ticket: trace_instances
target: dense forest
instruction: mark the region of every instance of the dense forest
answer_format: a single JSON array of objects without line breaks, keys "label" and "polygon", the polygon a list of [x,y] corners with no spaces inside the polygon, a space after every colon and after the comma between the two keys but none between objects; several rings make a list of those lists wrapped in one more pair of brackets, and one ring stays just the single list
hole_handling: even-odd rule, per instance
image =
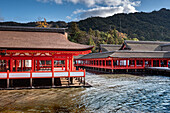
[{"label": "dense forest", "polygon": [[[47,22],[47,27],[63,28],[68,28],[68,31],[69,35],[68,39],[73,42],[84,44],[94,45],[95,47],[92,52],[97,52],[99,44],[120,44],[125,40],[155,40],[166,41],[170,41],[170,10],[168,9],[163,8],[158,11],[154,11],[149,13],[140,12],[127,14],[117,14],[106,18],[98,17],[93,17],[78,21],[79,22],[71,22],[67,23],[63,21],[52,22],[54,21]],[[33,27],[38,26],[36,22],[23,23],[11,22],[0,22],[0,25],[17,26],[28,26]]]}]

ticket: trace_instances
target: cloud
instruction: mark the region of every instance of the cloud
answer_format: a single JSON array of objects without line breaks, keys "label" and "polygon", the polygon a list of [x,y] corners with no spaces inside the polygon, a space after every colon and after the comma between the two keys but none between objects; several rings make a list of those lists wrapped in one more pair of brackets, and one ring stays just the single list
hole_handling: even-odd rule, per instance
[{"label": "cloud", "polygon": [[72,18],[69,16],[67,16],[66,19],[70,20]]},{"label": "cloud", "polygon": [[75,10],[73,13],[73,15],[78,15],[78,18],[81,19],[85,19],[89,17],[106,17],[111,16],[115,14],[122,13],[132,13],[137,12],[136,8],[135,7],[140,5],[140,1],[136,1],[132,2],[134,1],[124,0],[106,0],[102,3],[106,5],[107,6],[99,6],[99,4],[97,4],[97,6],[86,10],[80,9]]},{"label": "cloud", "polygon": [[62,0],[37,0],[35,1],[46,3],[51,2],[55,2],[57,4],[62,4]]},{"label": "cloud", "polygon": [[38,0],[36,1],[43,2],[55,2],[57,4],[61,4],[65,2],[67,3],[70,2],[74,4],[83,4],[89,8],[85,10],[83,9],[78,9],[74,11],[72,15],[65,17],[68,19],[70,19],[74,17],[74,16],[78,16],[75,18],[80,19],[84,19],[90,17],[95,17],[97,16],[102,17],[106,17],[111,16],[118,13],[132,13],[137,12],[136,7],[140,5],[141,1],[135,0]]},{"label": "cloud", "polygon": [[79,14],[80,13],[79,17],[80,19],[84,19],[90,17],[98,17],[96,16],[101,17],[106,17],[111,16],[118,13],[122,13],[124,9],[122,6],[118,6],[120,7],[100,7],[94,8],[87,10],[78,10],[73,13],[75,14]]}]

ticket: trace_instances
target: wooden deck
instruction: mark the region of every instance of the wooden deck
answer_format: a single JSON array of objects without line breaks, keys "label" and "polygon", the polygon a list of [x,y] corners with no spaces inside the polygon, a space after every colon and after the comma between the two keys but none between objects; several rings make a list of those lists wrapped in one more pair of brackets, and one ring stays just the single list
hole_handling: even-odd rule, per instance
[{"label": "wooden deck", "polygon": [[170,68],[166,67],[146,67],[145,69],[151,73],[164,74],[162,75],[170,76]]},{"label": "wooden deck", "polygon": [[166,67],[146,67],[146,69],[151,70],[162,71],[166,72],[170,72],[170,68]]}]

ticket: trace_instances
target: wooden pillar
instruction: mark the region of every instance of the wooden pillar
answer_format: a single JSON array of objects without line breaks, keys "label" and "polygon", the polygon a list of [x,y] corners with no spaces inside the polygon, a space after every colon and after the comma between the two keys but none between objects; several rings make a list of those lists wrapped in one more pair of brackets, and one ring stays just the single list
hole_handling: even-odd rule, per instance
[{"label": "wooden pillar", "polygon": [[[71,72],[71,57],[69,57],[69,69]],[[83,63],[84,63],[84,62],[83,61]]]},{"label": "wooden pillar", "polygon": [[34,60],[34,71],[36,71],[36,60]]},{"label": "wooden pillar", "polygon": [[23,60],[21,60],[21,71],[23,71]]},{"label": "wooden pillar", "polygon": [[52,77],[52,86],[54,86],[55,85],[54,80],[54,58],[52,58],[51,61],[51,65]]},{"label": "wooden pillar", "polygon": [[34,58],[32,58],[32,72],[34,72]]},{"label": "wooden pillar", "polygon": [[30,70],[30,86],[32,89],[32,70]]},{"label": "wooden pillar", "polygon": [[[65,71],[68,71],[68,59],[67,58],[69,57],[66,57],[65,64]],[[78,62],[77,63],[78,65]]]},{"label": "wooden pillar", "polygon": [[106,63],[106,58],[105,61],[105,68],[107,66]]},{"label": "wooden pillar", "polygon": [[161,67],[161,60],[159,58],[159,65],[157,66]]},{"label": "wooden pillar", "polygon": [[166,67],[168,67],[168,61],[167,59],[167,63]]},{"label": "wooden pillar", "polygon": [[7,88],[9,88],[9,70],[7,70]]},{"label": "wooden pillar", "polygon": [[37,60],[37,71],[41,70],[40,69],[40,62],[39,64],[40,60]]},{"label": "wooden pillar", "polygon": [[101,60],[101,65],[103,68],[103,60]]},{"label": "wooden pillar", "polygon": [[14,59],[10,58],[10,72],[14,71],[13,70],[13,60]]},{"label": "wooden pillar", "polygon": [[18,64],[17,66],[17,60],[15,60],[15,70],[17,73],[17,68]]},{"label": "wooden pillar", "polygon": [[134,63],[135,67],[136,67],[136,59],[134,60],[135,62],[134,61],[135,65]]},{"label": "wooden pillar", "polygon": [[72,72],[74,67],[73,62],[73,54],[71,57],[71,70]]},{"label": "wooden pillar", "polygon": [[128,68],[128,60],[126,60],[126,68]]},{"label": "wooden pillar", "polygon": [[145,60],[143,58],[143,67],[145,67]]},{"label": "wooden pillar", "polygon": [[25,60],[23,60],[23,68],[25,71],[26,64]]},{"label": "wooden pillar", "polygon": [[153,67],[153,59],[151,59],[151,67]]},{"label": "wooden pillar", "polygon": [[113,58],[111,61],[111,67],[113,70]]},{"label": "wooden pillar", "polygon": [[8,60],[6,60],[6,71],[8,68]]},{"label": "wooden pillar", "polygon": [[118,65],[120,68],[120,58],[118,61]]}]

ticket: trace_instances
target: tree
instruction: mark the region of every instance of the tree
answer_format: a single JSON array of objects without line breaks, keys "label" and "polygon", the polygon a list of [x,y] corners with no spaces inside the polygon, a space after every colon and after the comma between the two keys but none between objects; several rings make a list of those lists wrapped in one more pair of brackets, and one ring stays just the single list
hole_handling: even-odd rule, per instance
[{"label": "tree", "polygon": [[90,27],[88,33],[88,34],[94,36],[94,32]]},{"label": "tree", "polygon": [[114,44],[115,42],[112,36],[110,36],[109,38],[108,36],[107,43],[108,44]]},{"label": "tree", "polygon": [[36,22],[37,26],[35,27],[41,27],[46,28],[48,26],[48,22],[47,24],[45,17],[44,19],[44,22],[38,21]]},{"label": "tree", "polygon": [[76,33],[80,31],[80,28],[79,30],[78,26],[76,22],[72,22],[70,28],[70,34],[74,35]]},{"label": "tree", "polygon": [[95,48],[96,45],[93,40],[91,35],[89,38],[89,45],[90,45],[94,46],[92,50],[92,52],[95,52],[96,46]]},{"label": "tree", "polygon": [[96,30],[95,31],[95,37],[101,38],[100,33],[100,31]]},{"label": "tree", "polygon": [[136,38],[131,39],[134,41],[140,41]]}]

